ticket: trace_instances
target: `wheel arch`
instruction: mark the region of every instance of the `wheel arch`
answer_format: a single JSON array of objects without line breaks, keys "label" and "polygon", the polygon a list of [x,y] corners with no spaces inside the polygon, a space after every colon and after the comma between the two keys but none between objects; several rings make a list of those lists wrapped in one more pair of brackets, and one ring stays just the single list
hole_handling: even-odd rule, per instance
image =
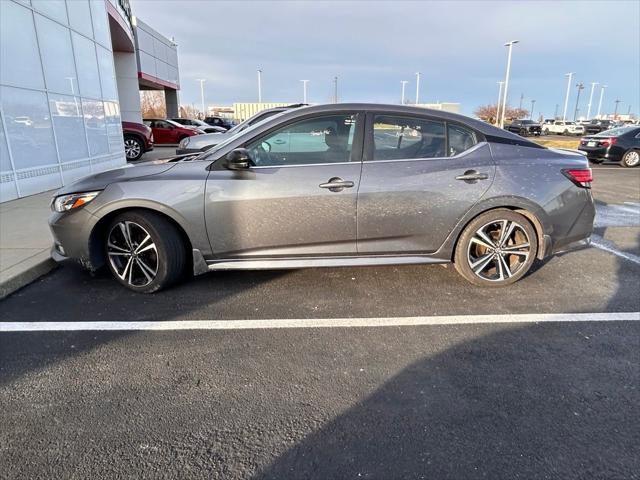
[{"label": "wheel arch", "polygon": [[104,239],[108,226],[115,217],[123,213],[133,211],[143,213],[152,213],[160,216],[172,224],[179,234],[184,246],[189,269],[193,269],[193,250],[192,243],[183,225],[171,215],[165,211],[147,206],[123,206],[111,210],[102,216],[98,222],[94,225],[89,236],[89,253],[92,266],[96,269],[102,267],[106,262],[104,247]]},{"label": "wheel arch", "polygon": [[538,246],[537,259],[544,259],[551,252],[551,240],[549,236],[549,232],[550,228],[543,209],[527,199],[517,197],[506,199],[493,199],[484,203],[477,205],[472,209],[461,219],[445,241],[438,253],[452,262],[458,242],[465,228],[478,216],[493,210],[505,209],[513,211],[522,215],[530,221],[535,229],[538,242]]}]

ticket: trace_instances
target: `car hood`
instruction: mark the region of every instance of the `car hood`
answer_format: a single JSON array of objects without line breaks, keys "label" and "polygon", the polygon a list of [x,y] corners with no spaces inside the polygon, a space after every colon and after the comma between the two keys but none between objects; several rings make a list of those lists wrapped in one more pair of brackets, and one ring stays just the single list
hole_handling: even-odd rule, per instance
[{"label": "car hood", "polygon": [[70,184],[64,186],[56,192],[56,196],[64,194],[100,190],[102,190],[112,183],[127,181],[133,179],[162,173],[174,167],[175,163],[164,161],[158,161],[134,166],[126,166],[88,176]]},{"label": "car hood", "polygon": [[220,144],[234,134],[224,133],[209,133],[196,136],[190,137],[189,142],[187,145],[187,148],[192,149],[199,149],[214,146]]}]

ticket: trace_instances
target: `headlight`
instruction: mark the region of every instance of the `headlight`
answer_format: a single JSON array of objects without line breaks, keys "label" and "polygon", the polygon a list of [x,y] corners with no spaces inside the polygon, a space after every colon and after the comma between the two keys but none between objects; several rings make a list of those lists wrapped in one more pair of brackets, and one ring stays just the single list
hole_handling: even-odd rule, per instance
[{"label": "headlight", "polygon": [[186,137],[179,142],[179,147],[182,148],[186,148],[190,141],[190,137]]},{"label": "headlight", "polygon": [[81,207],[94,199],[101,191],[92,191],[94,192],[73,193],[75,194],[62,195],[55,198],[52,203],[52,210],[60,213]]}]

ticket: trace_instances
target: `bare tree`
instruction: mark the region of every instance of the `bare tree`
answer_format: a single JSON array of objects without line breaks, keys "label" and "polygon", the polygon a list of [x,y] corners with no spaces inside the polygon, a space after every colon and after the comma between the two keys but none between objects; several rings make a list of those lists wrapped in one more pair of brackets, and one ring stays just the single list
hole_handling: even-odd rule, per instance
[{"label": "bare tree", "polygon": [[143,118],[166,118],[166,108],[164,96],[164,92],[156,90],[144,90],[140,92],[141,108]]},{"label": "bare tree", "polygon": [[[497,107],[496,103],[491,105],[486,105],[478,107],[474,112],[475,115],[482,120],[494,124],[496,121]],[[529,111],[521,108],[514,108],[508,105],[507,104],[505,115],[505,120],[511,120],[525,118],[529,118]]]},{"label": "bare tree", "polygon": [[190,118],[194,119],[201,118],[201,114],[199,110],[192,105],[180,105],[179,110],[179,114],[181,118]]}]

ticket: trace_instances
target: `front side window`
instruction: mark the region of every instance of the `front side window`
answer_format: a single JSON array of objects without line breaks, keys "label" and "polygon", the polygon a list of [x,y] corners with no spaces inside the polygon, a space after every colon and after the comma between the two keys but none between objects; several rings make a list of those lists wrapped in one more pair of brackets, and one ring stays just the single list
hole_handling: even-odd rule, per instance
[{"label": "front side window", "polygon": [[373,160],[386,160],[446,157],[446,143],[444,122],[426,120],[408,117],[399,117],[383,115],[376,115],[374,119],[373,132],[373,141],[374,145]]},{"label": "front side window", "polygon": [[471,130],[457,125],[449,124],[447,132],[448,134],[448,143],[449,147],[448,156],[455,156],[471,148],[478,143],[475,133]]},{"label": "front side window", "polygon": [[311,118],[290,124],[256,140],[250,142],[246,146],[256,166],[297,165],[350,162],[356,120],[356,115],[348,113],[329,115]]}]

